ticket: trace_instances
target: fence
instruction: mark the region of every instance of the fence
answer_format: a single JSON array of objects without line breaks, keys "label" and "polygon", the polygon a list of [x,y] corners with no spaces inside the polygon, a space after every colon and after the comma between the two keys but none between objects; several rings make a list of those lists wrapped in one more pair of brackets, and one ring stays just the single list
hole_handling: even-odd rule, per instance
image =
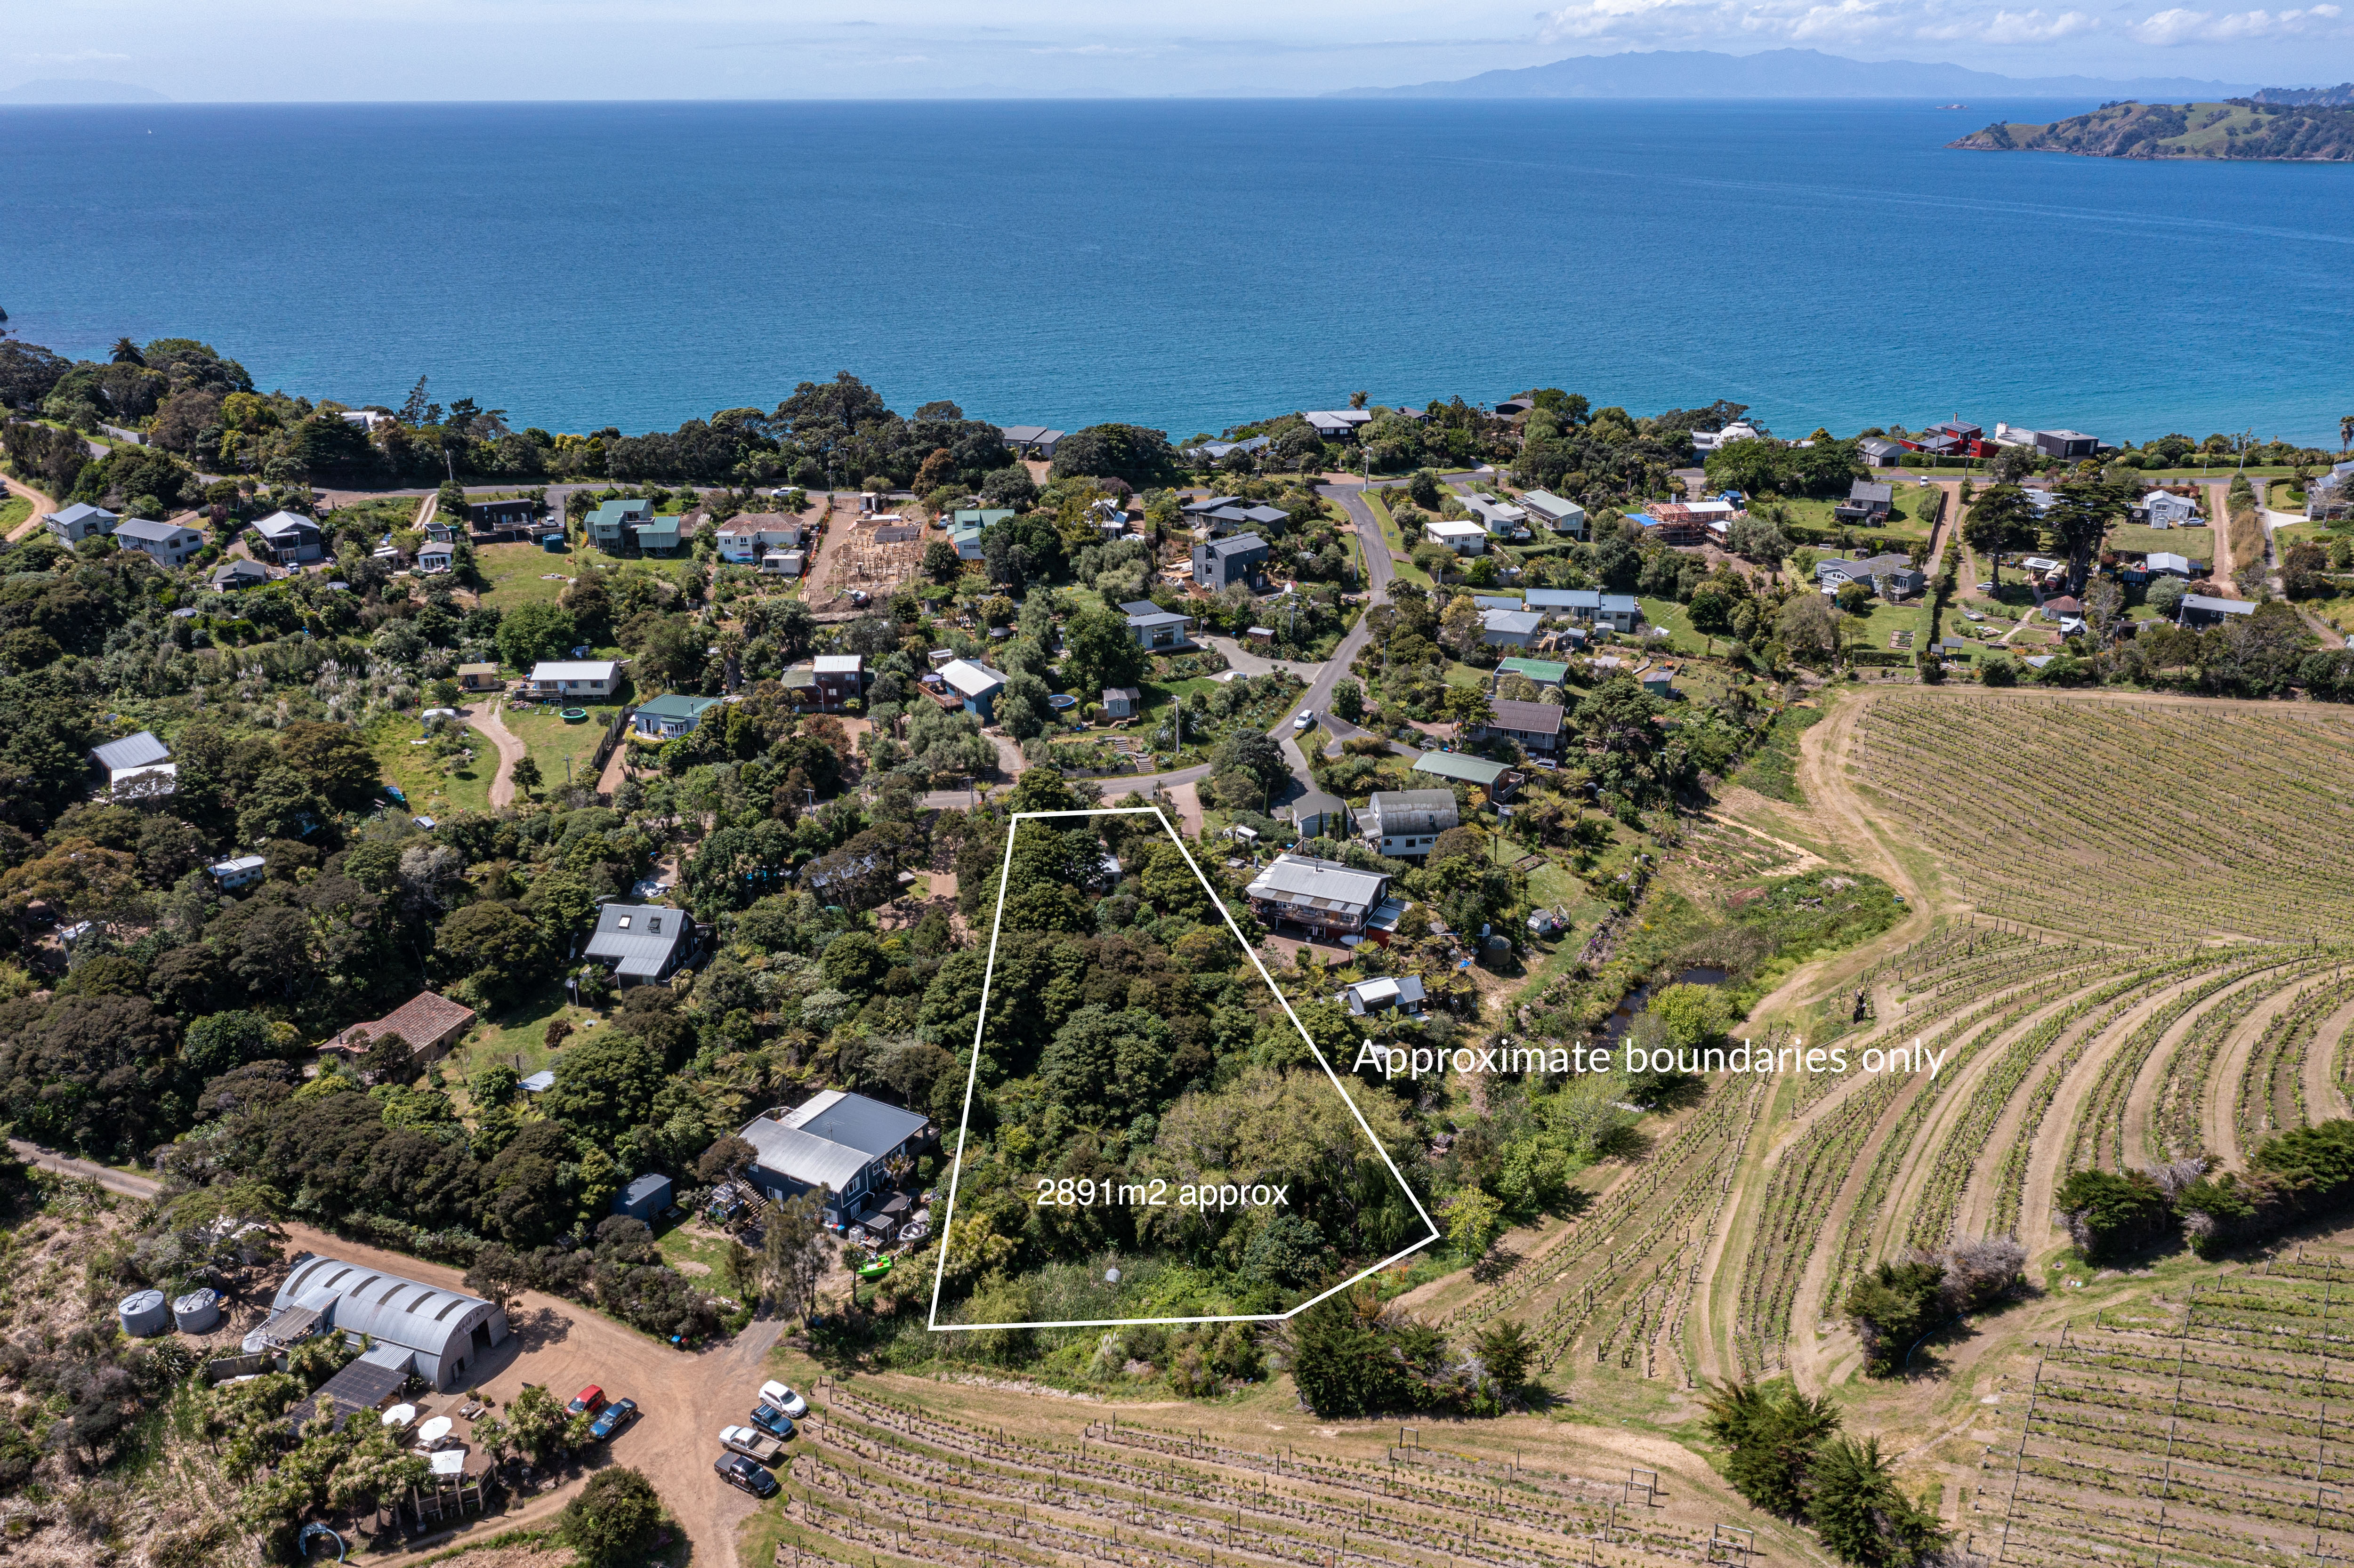
[{"label": "fence", "polygon": [[275,1364],[275,1358],[268,1352],[257,1352],[207,1361],[203,1370],[207,1384],[216,1384],[232,1378],[260,1372]]},{"label": "fence", "polygon": [[592,757],[589,772],[592,777],[600,777],[628,723],[630,715],[630,709],[625,705],[616,712]]}]

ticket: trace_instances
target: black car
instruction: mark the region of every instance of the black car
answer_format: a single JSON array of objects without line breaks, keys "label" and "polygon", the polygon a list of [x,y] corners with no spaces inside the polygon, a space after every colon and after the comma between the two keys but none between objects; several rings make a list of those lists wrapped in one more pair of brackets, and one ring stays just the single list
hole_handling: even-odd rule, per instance
[{"label": "black car", "polygon": [[766,1469],[746,1456],[729,1454],[715,1461],[714,1469],[729,1484],[762,1499],[774,1496],[779,1489],[779,1484]]}]

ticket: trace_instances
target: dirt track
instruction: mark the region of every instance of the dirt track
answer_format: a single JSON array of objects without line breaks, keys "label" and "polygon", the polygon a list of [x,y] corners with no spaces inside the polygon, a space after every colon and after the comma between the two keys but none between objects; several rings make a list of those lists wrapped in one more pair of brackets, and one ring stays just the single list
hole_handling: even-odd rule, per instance
[{"label": "dirt track", "polygon": [[514,767],[528,754],[525,743],[504,725],[495,698],[461,710],[467,725],[491,740],[498,752],[498,765],[487,796],[493,809],[508,805],[514,801],[515,789],[513,778]]}]

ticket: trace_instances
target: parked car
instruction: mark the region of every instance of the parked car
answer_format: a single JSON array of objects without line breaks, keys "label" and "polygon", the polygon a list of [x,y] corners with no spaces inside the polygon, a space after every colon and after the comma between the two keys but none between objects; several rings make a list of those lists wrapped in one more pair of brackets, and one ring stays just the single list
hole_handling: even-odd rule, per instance
[{"label": "parked car", "polygon": [[787,1416],[798,1419],[806,1415],[808,1408],[805,1400],[785,1383],[771,1381],[763,1384],[759,1391],[758,1397],[760,1403],[781,1411]]},{"label": "parked car", "polygon": [[1305,731],[1312,726],[1315,721],[1313,709],[1302,709],[1292,722],[1295,732]]},{"label": "parked car", "polygon": [[796,1434],[795,1423],[779,1409],[765,1404],[755,1405],[747,1418],[752,1425],[779,1440],[789,1439]]},{"label": "parked car", "polygon": [[773,1497],[779,1489],[779,1483],[761,1466],[742,1456],[730,1454],[715,1460],[714,1468],[728,1484],[759,1498]]},{"label": "parked car", "polygon": [[605,1407],[607,1400],[599,1385],[588,1385],[581,1390],[566,1408],[567,1416],[596,1413]]},{"label": "parked car", "polygon": [[592,1438],[600,1441],[608,1439],[633,1422],[641,1412],[633,1399],[623,1398],[609,1404],[592,1424],[589,1430]]},{"label": "parked car", "polygon": [[732,1425],[720,1429],[719,1439],[723,1447],[733,1453],[754,1459],[763,1464],[772,1464],[783,1454],[781,1442],[751,1427]]}]

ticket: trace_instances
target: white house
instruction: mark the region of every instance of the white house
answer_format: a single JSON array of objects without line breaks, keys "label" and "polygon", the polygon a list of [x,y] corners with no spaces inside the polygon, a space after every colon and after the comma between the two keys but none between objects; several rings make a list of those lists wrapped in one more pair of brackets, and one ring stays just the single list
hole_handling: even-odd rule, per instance
[{"label": "white house", "polygon": [[196,530],[176,524],[134,519],[118,524],[112,534],[121,548],[145,553],[159,565],[175,567],[186,565],[202,547],[203,538]]},{"label": "white house", "polygon": [[418,569],[421,574],[429,575],[451,572],[454,568],[455,546],[448,543],[431,543],[421,547],[417,555]]},{"label": "white house", "polygon": [[1425,524],[1426,540],[1443,546],[1458,555],[1474,556],[1485,553],[1488,536],[1486,529],[1478,524],[1435,518]]},{"label": "white house", "polygon": [[1356,814],[1364,841],[1379,854],[1393,859],[1422,858],[1428,855],[1437,835],[1460,824],[1459,805],[1450,789],[1373,791],[1366,807]]},{"label": "white house", "polygon": [[1691,439],[1695,451],[1702,453],[1712,452],[1732,442],[1758,439],[1758,430],[1745,422],[1736,421],[1715,432],[1691,431]]},{"label": "white house", "polygon": [[1520,503],[1532,518],[1553,531],[1581,538],[1585,536],[1587,520],[1585,509],[1576,503],[1555,496],[1545,490],[1527,492],[1520,499]]},{"label": "white house", "polygon": [[229,858],[208,865],[207,870],[218,887],[228,889],[248,885],[260,879],[266,868],[266,859],[257,853]]},{"label": "white house", "polygon": [[1529,514],[1523,508],[1485,494],[1474,493],[1463,497],[1463,504],[1491,535],[1507,539],[1519,537],[1525,533]]},{"label": "white house", "polygon": [[535,664],[529,681],[534,691],[542,695],[573,697],[604,697],[613,694],[620,680],[619,662],[609,661],[544,661]]},{"label": "white house", "polygon": [[2196,503],[2190,499],[2164,490],[2152,490],[2145,494],[2138,505],[2147,525],[2158,528],[2197,525],[2200,514]]}]

